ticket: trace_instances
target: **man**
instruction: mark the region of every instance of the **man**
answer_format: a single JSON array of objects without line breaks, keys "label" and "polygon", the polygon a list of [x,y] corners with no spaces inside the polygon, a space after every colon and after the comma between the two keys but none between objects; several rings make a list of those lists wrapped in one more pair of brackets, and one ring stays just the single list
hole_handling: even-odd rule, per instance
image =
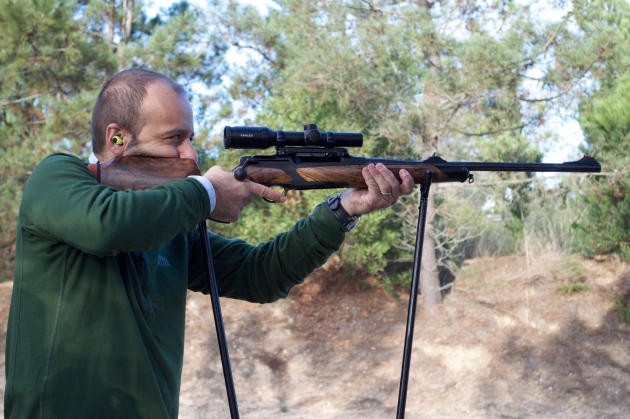
[{"label": "man", "polygon": [[[283,203],[284,196],[260,184],[236,181],[232,174],[215,165],[201,177],[189,178],[142,191],[119,192],[97,182],[82,161],[72,156],[54,153],[39,164],[26,185],[19,214],[14,285],[7,336],[5,410],[6,418],[177,418],[183,354],[186,289],[207,293],[205,266],[197,224],[209,217],[221,221],[235,221],[253,194]],[[407,171],[401,171],[402,185],[385,167],[370,166],[363,171],[368,189],[347,191],[338,199],[346,214],[322,204],[289,231],[258,247],[210,234],[220,295],[260,303],[270,302],[283,297],[340,247],[348,227],[359,216],[394,204],[400,195],[412,192],[413,180]],[[133,69],[116,74],[104,85],[93,111],[93,160],[107,161],[116,156],[141,155],[198,159],[193,146],[193,116],[183,88],[162,75],[145,70]]]}]

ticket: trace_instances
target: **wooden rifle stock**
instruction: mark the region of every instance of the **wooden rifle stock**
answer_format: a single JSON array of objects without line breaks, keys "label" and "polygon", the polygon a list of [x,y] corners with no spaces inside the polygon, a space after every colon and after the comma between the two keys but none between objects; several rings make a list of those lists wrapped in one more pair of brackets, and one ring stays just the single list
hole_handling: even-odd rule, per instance
[{"label": "wooden rifle stock", "polygon": [[193,159],[147,157],[136,156],[132,157],[116,157],[105,163],[87,164],[88,168],[99,182],[121,191],[129,189],[134,190],[140,190],[152,188],[158,185],[184,179],[189,176],[201,174],[197,164]]}]

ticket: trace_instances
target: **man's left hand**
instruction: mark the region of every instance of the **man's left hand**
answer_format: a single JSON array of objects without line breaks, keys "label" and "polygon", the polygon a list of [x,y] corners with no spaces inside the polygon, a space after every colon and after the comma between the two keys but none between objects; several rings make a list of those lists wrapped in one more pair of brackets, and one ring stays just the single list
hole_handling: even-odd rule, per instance
[{"label": "man's left hand", "polygon": [[400,196],[410,194],[413,190],[414,186],[414,182],[412,177],[407,170],[403,169],[398,173],[403,183],[399,183],[393,173],[382,164],[370,164],[361,171],[367,185],[367,189],[359,189],[351,188],[342,194],[341,199],[341,204],[348,214],[352,216],[367,214],[376,210],[386,208],[395,204]]}]

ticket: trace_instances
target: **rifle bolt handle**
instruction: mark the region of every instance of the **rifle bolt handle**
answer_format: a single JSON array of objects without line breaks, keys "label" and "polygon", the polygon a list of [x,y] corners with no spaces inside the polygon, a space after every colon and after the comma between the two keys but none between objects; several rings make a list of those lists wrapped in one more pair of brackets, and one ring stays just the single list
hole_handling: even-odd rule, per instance
[{"label": "rifle bolt handle", "polygon": [[236,180],[240,181],[244,181],[247,177],[247,173],[245,169],[241,167],[237,167],[234,171],[234,176]]}]

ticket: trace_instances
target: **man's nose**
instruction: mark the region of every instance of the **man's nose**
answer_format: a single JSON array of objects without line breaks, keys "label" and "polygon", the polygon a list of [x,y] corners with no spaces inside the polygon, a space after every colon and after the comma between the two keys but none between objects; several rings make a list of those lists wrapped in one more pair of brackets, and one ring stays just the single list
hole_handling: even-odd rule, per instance
[{"label": "man's nose", "polygon": [[190,141],[184,141],[180,146],[178,149],[180,159],[181,158],[185,158],[192,159],[197,163],[198,157],[197,153],[193,145]]}]

